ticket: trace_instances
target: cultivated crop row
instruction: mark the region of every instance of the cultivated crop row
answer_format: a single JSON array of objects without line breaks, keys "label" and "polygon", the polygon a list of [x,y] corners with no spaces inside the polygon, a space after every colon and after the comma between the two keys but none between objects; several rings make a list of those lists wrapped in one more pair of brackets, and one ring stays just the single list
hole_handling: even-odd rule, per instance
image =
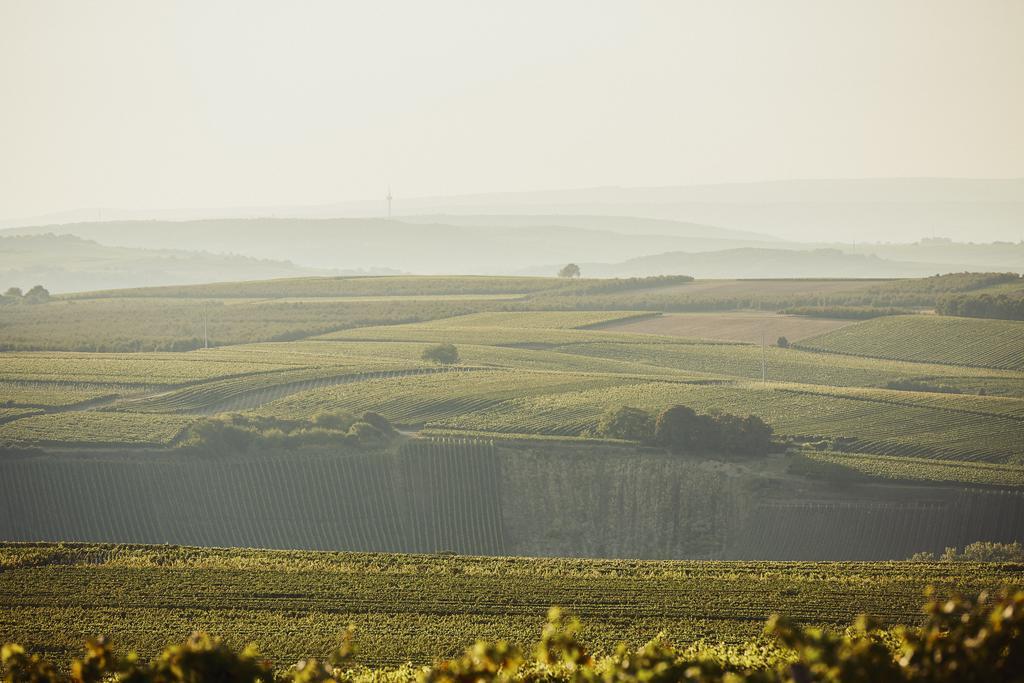
[{"label": "cultivated crop row", "polygon": [[286,418],[308,416],[319,411],[343,410],[356,413],[368,410],[381,413],[391,421],[401,423],[420,423],[450,416],[471,413],[519,396],[561,392],[588,387],[609,387],[621,382],[621,378],[614,376],[492,370],[460,366],[445,372],[400,377],[368,380],[357,384],[346,384],[294,395],[268,404],[259,409],[259,413]]},{"label": "cultivated crop row", "polygon": [[841,328],[800,342],[801,348],[844,354],[923,362],[1020,370],[1024,369],[1024,322],[941,316],[888,316]]},{"label": "cultivated crop row", "polygon": [[778,434],[813,440],[823,438],[844,440],[850,448],[871,453],[921,455],[996,462],[1019,455],[1024,438],[1024,422],[1019,417],[965,412],[931,406],[867,400],[859,396],[792,388],[792,384],[777,387],[753,383],[745,385],[692,384],[661,382],[622,383],[618,386],[514,398],[483,410],[435,420],[430,426],[499,433],[579,434],[594,427],[603,411],[625,405],[643,408],[655,412],[675,404],[685,404],[703,413],[715,410],[736,414],[756,414],[770,423]]},{"label": "cultivated crop row", "polygon": [[848,453],[829,451],[809,451],[801,455],[813,461],[833,464],[867,476],[896,480],[926,481],[1006,487],[1024,488],[1024,466],[1012,464],[1001,464],[918,458],[904,455],[894,456],[860,453]]},{"label": "cultivated crop row", "polygon": [[0,370],[0,380],[13,381],[33,381],[118,384],[127,385],[158,385],[177,384],[276,369],[285,369],[288,365],[241,359],[234,355],[222,356],[217,351],[173,354],[91,354],[69,353],[4,353],[4,362]]},{"label": "cultivated crop row", "polygon": [[882,386],[897,378],[921,378],[959,388],[966,392],[975,392],[980,389],[1024,397],[1024,373],[876,359],[816,353],[770,346],[763,351],[759,346],[708,344],[647,344],[639,337],[630,342],[570,344],[557,347],[557,351],[587,356],[631,361],[691,372],[700,372],[753,379],[761,379],[763,360],[765,373],[770,380],[836,386]]},{"label": "cultivated crop row", "polygon": [[711,563],[459,558],[431,556],[332,555],[320,560],[311,554],[220,550],[123,548],[66,546],[52,553],[49,565],[45,546],[3,549],[5,565],[16,567],[21,552],[27,563],[0,573],[0,629],[7,637],[55,655],[78,653],[83,633],[116,633],[119,645],[145,657],[196,628],[224,635],[232,644],[257,643],[262,653],[280,662],[331,652],[346,624],[354,621],[363,664],[423,663],[457,652],[478,637],[502,638],[527,647],[536,640],[548,606],[557,603],[584,620],[582,638],[593,649],[610,650],[620,640],[638,647],[661,631],[675,643],[700,639],[737,643],[757,638],[767,615],[783,611],[804,624],[839,626],[865,610],[891,623],[915,623],[920,617],[920,595],[926,585],[935,584],[940,592],[992,589],[1016,581],[1016,569],[997,565],[964,567],[933,564]]},{"label": "cultivated crop row", "polygon": [[459,328],[490,328],[497,327],[511,330],[518,329],[568,329],[581,328],[616,321],[650,317],[651,313],[632,311],[526,311],[524,312],[493,312],[477,313],[434,321],[429,326],[436,329]]},{"label": "cultivated crop row", "polygon": [[0,425],[0,442],[20,444],[100,444],[167,445],[195,418],[177,415],[90,411],[75,411],[30,415]]},{"label": "cultivated crop row", "polygon": [[253,374],[201,383],[137,399],[122,401],[113,408],[117,410],[153,413],[197,413],[210,414],[215,412],[248,410],[291,393],[309,391],[334,384],[357,381],[375,377],[398,376],[416,371],[429,371],[425,368],[396,367],[391,363],[374,362],[370,360],[361,368],[308,368]]},{"label": "cultivated crop row", "polygon": [[147,389],[146,385],[130,385],[69,381],[71,382],[7,381],[0,381],[0,402],[16,406],[43,407],[63,407],[108,398],[112,399],[121,396],[136,394]]},{"label": "cultivated crop row", "polygon": [[235,460],[161,456],[114,461],[71,460],[49,457],[12,459],[0,463],[0,538],[20,540],[44,539],[74,541],[185,543],[205,545],[420,552],[452,551],[497,554],[505,552],[501,516],[499,468],[491,442],[462,439],[414,440],[397,453],[376,452],[280,458],[253,455]]}]

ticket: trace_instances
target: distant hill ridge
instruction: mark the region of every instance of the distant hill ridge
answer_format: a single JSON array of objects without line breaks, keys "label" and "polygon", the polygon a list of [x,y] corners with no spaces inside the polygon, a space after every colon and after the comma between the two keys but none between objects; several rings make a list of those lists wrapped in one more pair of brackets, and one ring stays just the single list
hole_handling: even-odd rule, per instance
[{"label": "distant hill ridge", "polygon": [[[801,250],[744,247],[710,252],[696,253],[677,251],[645,256],[614,263],[580,263],[583,274],[592,277],[641,277],[657,274],[662,275],[685,274],[700,278],[772,278],[776,277],[849,278],[880,277],[919,277],[941,273],[964,271],[982,271],[986,268],[966,263],[937,263],[889,260],[874,254],[849,253],[833,248],[821,248]],[[532,269],[526,272],[537,274],[548,271],[552,266]]]},{"label": "distant hill ridge", "polygon": [[[523,192],[502,192],[426,197],[403,197],[399,189],[394,202],[395,216],[454,214],[524,214],[630,216],[696,223],[805,241],[883,240],[909,242],[932,235],[964,240],[1020,240],[1024,223],[1024,179],[896,178],[866,179],[815,179],[639,188],[601,187]],[[222,218],[292,217],[296,218],[381,217],[387,212],[382,198],[308,206],[272,206],[153,210],[85,209],[25,219],[0,221],[1,227],[107,220],[188,220]]]}]

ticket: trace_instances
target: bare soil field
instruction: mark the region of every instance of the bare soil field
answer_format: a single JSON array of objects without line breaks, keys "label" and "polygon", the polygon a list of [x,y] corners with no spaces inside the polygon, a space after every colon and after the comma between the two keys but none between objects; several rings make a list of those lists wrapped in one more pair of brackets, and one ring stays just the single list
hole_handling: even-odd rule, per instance
[{"label": "bare soil field", "polygon": [[609,331],[665,335],[683,337],[760,343],[762,333],[766,343],[774,344],[780,336],[784,336],[791,342],[840,328],[860,321],[795,316],[755,311],[730,311],[726,312],[691,313],[671,313],[640,320],[607,323],[598,328]]}]

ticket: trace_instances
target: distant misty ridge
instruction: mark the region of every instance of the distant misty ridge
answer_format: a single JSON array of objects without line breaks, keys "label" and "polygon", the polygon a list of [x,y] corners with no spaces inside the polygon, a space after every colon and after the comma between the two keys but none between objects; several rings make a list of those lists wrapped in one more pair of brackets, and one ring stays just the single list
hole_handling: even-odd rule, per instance
[{"label": "distant misty ridge", "polygon": [[394,200],[394,218],[384,218],[384,199],[316,207],[198,211],[128,212],[110,210],[75,212],[66,216],[70,221],[0,229],[0,285],[25,287],[42,282],[53,292],[317,275],[386,274],[506,274],[553,275],[567,262],[579,263],[584,277],[623,277],[684,274],[699,277],[913,277],[957,271],[1024,271],[1024,180],[983,180],[900,179],[860,181],[795,181],[678,188],[610,188]]},{"label": "distant misty ridge", "polygon": [[[431,215],[559,215],[649,218],[714,226],[719,229],[759,234],[760,238],[805,241],[912,242],[924,237],[944,236],[960,241],[1019,241],[1024,238],[1024,179],[885,178],[796,180],[673,187],[628,188],[610,187],[524,192],[506,192],[434,197],[403,197],[400,188],[394,188],[393,216],[400,217]],[[192,220],[222,218],[386,218],[385,187],[379,198],[310,206],[272,206],[158,210],[125,210],[114,208],[90,208],[31,218],[0,220],[0,228],[104,220]]]}]

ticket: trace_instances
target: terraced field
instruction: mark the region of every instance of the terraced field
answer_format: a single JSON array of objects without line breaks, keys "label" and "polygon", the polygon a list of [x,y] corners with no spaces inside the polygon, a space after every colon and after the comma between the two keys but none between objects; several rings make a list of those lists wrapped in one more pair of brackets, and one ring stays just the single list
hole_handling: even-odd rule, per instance
[{"label": "terraced field", "polygon": [[[610,373],[637,375],[693,376],[693,373],[632,361],[564,353],[554,350],[470,344],[459,344],[458,349],[461,364],[481,367],[552,371]],[[235,348],[261,353],[272,357],[284,353],[294,357],[305,356],[309,363],[322,356],[321,362],[341,362],[344,357],[375,359],[381,362],[423,363],[421,356],[430,343],[417,341],[400,342],[336,341],[306,341],[283,344],[249,345]]]},{"label": "terraced field", "polygon": [[792,342],[849,325],[853,321],[780,314],[756,311],[742,312],[672,313],[635,319],[619,319],[602,324],[598,327],[608,331],[675,336],[693,339],[726,340],[759,343],[763,337],[768,344],[774,344],[779,337],[785,337]]},{"label": "terraced field", "polygon": [[852,386],[875,387],[897,378],[917,378],[928,382],[939,383],[973,393],[983,389],[988,393],[1024,397],[1024,372],[896,361],[835,355],[829,356],[799,350],[768,347],[763,350],[758,346],[697,343],[676,344],[625,342],[609,342],[596,338],[589,341],[560,345],[554,349],[563,353],[622,360],[627,359],[642,363],[690,372],[699,372],[752,379],[761,379],[763,359],[767,376],[772,381],[809,383],[830,386]]},{"label": "terraced field", "polygon": [[[586,437],[604,411],[627,404],[655,411],[680,402],[697,409],[761,415],[782,436],[818,442],[849,452],[1012,464],[1024,462],[1024,373],[1014,370],[892,360],[731,343],[713,343],[579,328],[637,315],[628,311],[603,312],[490,312],[397,326],[359,328],[308,341],[257,344],[177,354],[9,354],[0,374],[0,386],[7,387],[7,406],[16,411],[39,407],[51,414],[10,413],[0,428],[0,440],[15,443],[170,443],[194,415],[247,410],[278,417],[307,419],[323,411],[375,411],[400,424],[424,425],[433,433]],[[462,361],[457,370],[438,372],[419,358],[430,342],[457,341]],[[877,389],[897,377],[941,384],[972,394],[943,394]],[[934,317],[910,316],[867,321],[828,334],[871,333],[873,326],[933,325]],[[1011,337],[1019,328],[993,320],[995,324]],[[763,364],[770,382],[759,383]],[[968,481],[989,473],[964,474]]]},{"label": "terraced field", "polygon": [[841,439],[845,449],[881,454],[894,454],[998,462],[1023,463],[1024,421],[1017,413],[1019,406],[1014,402],[1011,414],[964,413],[953,407],[924,406],[900,400],[899,392],[880,392],[870,395],[823,390],[807,385],[714,384],[653,382],[639,382],[604,388],[518,397],[481,410],[433,421],[427,426],[451,430],[468,430],[478,433],[581,435],[594,428],[600,415],[607,409],[625,405],[656,411],[675,404],[688,405],[703,413],[715,410],[737,414],[757,414],[771,424],[780,435],[811,439]]},{"label": "terraced field", "polygon": [[0,443],[51,445],[168,445],[196,418],[182,415],[87,411],[33,414],[0,424]]},{"label": "terraced field", "polygon": [[71,353],[4,353],[0,373],[0,381],[39,381],[89,383],[114,383],[124,385],[166,385],[209,380],[222,377],[243,375],[263,371],[286,369],[291,363],[248,358],[227,350],[206,350],[183,353],[123,354]]},{"label": "terraced field", "polygon": [[74,299],[143,297],[217,299],[247,298],[268,299],[355,297],[359,298],[425,296],[519,294],[565,288],[566,281],[555,278],[529,277],[445,276],[341,277],[278,278],[271,281],[234,282],[176,286],[167,286],[88,292],[69,296]]},{"label": "terraced field", "polygon": [[[466,344],[544,349],[574,343],[585,343],[589,341],[637,341],[633,336],[566,328],[521,328],[498,326],[453,327],[412,324],[398,326],[368,327],[328,334],[315,338],[329,340],[381,342],[409,342]],[[651,337],[647,343],[662,343],[679,344],[680,339]]]},{"label": "terraced field", "polygon": [[1024,488],[1024,465],[1005,465],[990,463],[974,463],[966,469],[961,462],[902,456],[890,456],[856,453],[806,451],[803,456],[813,461],[833,464],[872,477],[904,481],[963,483],[1002,487]]},{"label": "terraced field", "polygon": [[801,341],[799,346],[806,349],[844,354],[931,363],[1020,370],[1024,369],[1024,322],[941,316],[889,316],[870,320]]},{"label": "terraced field", "polygon": [[223,636],[236,647],[253,641],[272,660],[288,662],[329,653],[348,622],[356,623],[360,662],[368,664],[430,663],[434,658],[454,655],[477,638],[506,639],[526,647],[537,640],[548,605],[560,604],[584,621],[583,639],[593,649],[609,650],[620,641],[636,647],[663,631],[672,642],[685,643],[700,639],[737,645],[758,638],[767,616],[783,610],[801,623],[835,627],[847,624],[864,610],[892,623],[917,623],[923,587],[934,584],[941,593],[993,589],[1020,581],[1018,566],[935,563],[829,563],[595,561],[231,550],[135,546],[35,545],[0,545],[0,630],[6,637],[61,660],[78,653],[84,634],[114,633],[121,648],[136,650],[144,657],[200,628]]},{"label": "terraced field", "polygon": [[257,413],[284,418],[306,417],[318,411],[378,412],[398,424],[420,424],[442,419],[451,415],[462,415],[490,409],[501,411],[507,402],[517,397],[537,396],[589,389],[603,391],[619,385],[623,379],[617,376],[605,375],[573,374],[561,372],[516,372],[487,370],[482,368],[465,367],[454,371],[408,376],[376,379],[306,392],[269,403],[258,409]]},{"label": "terraced field", "polygon": [[378,362],[369,359],[346,368],[342,366],[331,368],[306,368],[248,375],[212,381],[133,399],[123,400],[109,409],[123,411],[153,413],[187,413],[210,414],[233,411],[237,412],[258,406],[286,395],[310,391],[326,386],[357,381],[384,376],[398,377],[432,370],[419,365]]},{"label": "terraced field", "polygon": [[145,385],[129,385],[97,382],[29,381],[0,381],[0,394],[7,404],[25,407],[45,407],[52,408],[72,406],[78,404],[101,401],[144,391],[149,387]]}]

